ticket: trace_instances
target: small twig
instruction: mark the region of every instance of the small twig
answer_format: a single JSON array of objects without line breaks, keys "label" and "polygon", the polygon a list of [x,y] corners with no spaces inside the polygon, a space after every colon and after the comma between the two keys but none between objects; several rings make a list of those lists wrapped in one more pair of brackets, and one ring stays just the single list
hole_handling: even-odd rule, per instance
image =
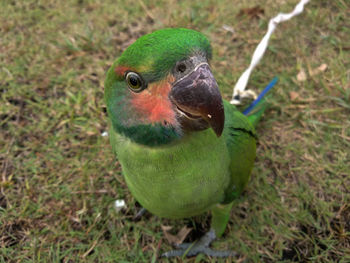
[{"label": "small twig", "polygon": [[94,190],[96,191],[86,190],[85,191],[83,190],[81,191],[75,191],[71,193],[74,194],[96,194],[94,193],[101,194],[108,193],[108,191],[106,190]]},{"label": "small twig", "polygon": [[160,257],[159,256],[159,253],[162,242],[162,239],[160,239],[158,243],[157,248],[155,254],[156,252],[156,258]]},{"label": "small twig", "polygon": [[[6,175],[8,167],[8,158],[5,158],[5,160],[3,164],[2,171],[2,181],[5,182],[7,181]],[[10,142],[6,151],[5,157],[6,156],[8,156],[11,149],[15,140],[15,139],[13,136]],[[1,193],[5,196],[4,190],[2,186],[1,185],[0,191],[1,189]]]},{"label": "small twig", "polygon": [[142,0],[139,0],[139,2],[141,6],[144,10],[147,15],[150,18],[154,21],[155,19],[151,12],[150,12],[145,4]]},{"label": "small twig", "polygon": [[82,257],[83,259],[87,256],[88,256],[91,251],[95,248],[98,242],[98,240],[95,240],[90,248],[84,253]]}]

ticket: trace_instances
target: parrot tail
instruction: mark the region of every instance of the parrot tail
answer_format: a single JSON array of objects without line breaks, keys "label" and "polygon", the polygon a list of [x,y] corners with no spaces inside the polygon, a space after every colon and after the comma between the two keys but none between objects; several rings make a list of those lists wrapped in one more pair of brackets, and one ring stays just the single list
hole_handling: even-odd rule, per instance
[{"label": "parrot tail", "polygon": [[253,101],[242,113],[247,116],[250,122],[251,122],[255,127],[258,122],[263,114],[268,105],[268,104],[265,99],[265,96],[272,87],[274,87],[278,80],[276,76],[264,89],[259,95],[256,100]]}]

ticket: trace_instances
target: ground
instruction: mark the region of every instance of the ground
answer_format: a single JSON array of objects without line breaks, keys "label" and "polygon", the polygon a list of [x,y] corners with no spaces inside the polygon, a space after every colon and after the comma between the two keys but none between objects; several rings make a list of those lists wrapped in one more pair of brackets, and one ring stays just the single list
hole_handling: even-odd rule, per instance
[{"label": "ground", "polygon": [[[0,2],[0,174],[0,262],[170,262],[157,256],[171,247],[160,226],[173,226],[174,233],[184,226],[194,228],[186,240],[192,240],[208,228],[209,215],[187,220],[165,220],[148,214],[138,222],[133,222],[132,216],[139,209],[126,186],[118,162],[113,155],[107,137],[100,136],[108,128],[102,89],[106,70],[128,45],[141,35],[163,27],[187,27],[203,32],[211,40],[214,51],[212,69],[225,99],[230,99],[233,86],[248,64],[254,49],[266,31],[268,20],[280,11],[290,12],[299,0],[237,1],[181,1],[139,0],[132,3],[125,1],[49,1],[9,1]],[[252,75],[248,87],[258,92],[275,76],[279,77],[278,84],[271,93],[271,105],[258,127],[259,141],[256,164],[248,187],[233,209],[228,227],[223,237],[214,244],[215,249],[229,249],[237,251],[236,262],[350,262],[350,20],[350,3],[346,0],[312,0],[300,16],[279,26],[272,38],[264,59]],[[187,259],[174,258],[171,262],[232,262],[232,259],[213,259],[200,256]],[[117,213],[113,207],[115,199],[125,199],[128,208]]]}]

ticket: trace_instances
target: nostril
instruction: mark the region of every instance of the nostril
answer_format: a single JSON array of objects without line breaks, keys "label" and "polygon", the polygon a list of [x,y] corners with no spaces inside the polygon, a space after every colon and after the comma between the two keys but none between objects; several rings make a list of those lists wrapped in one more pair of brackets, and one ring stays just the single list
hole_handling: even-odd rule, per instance
[{"label": "nostril", "polygon": [[184,63],[180,63],[177,67],[177,71],[181,73],[185,72],[187,68],[185,64]]}]

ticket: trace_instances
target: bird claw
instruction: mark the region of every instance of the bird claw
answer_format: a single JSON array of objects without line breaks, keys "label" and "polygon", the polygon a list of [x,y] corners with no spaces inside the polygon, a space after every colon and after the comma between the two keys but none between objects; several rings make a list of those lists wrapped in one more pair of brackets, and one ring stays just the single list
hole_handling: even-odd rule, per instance
[{"label": "bird claw", "polygon": [[196,246],[194,245],[192,248],[188,249],[184,249],[172,250],[162,254],[162,257],[170,258],[171,257],[180,257],[185,256],[190,257],[195,256],[200,253],[211,257],[222,257],[222,258],[235,256],[237,252],[231,251],[220,251],[214,250],[208,247],[200,246],[202,247]]},{"label": "bird claw", "polygon": [[181,243],[183,244],[178,244],[174,246],[178,249],[186,250],[191,246],[194,244],[190,243]]},{"label": "bird claw", "polygon": [[166,257],[168,258],[172,257],[176,257],[189,256],[187,257],[195,256],[200,253],[211,257],[226,257],[235,256],[237,252],[231,251],[217,251],[210,248],[209,246],[211,243],[216,237],[214,230],[210,230],[210,231],[206,233],[203,237],[196,242],[192,243],[183,243],[176,246],[179,249],[169,251],[165,253],[162,254],[162,257]]},{"label": "bird claw", "polygon": [[132,220],[135,222],[140,220],[141,218],[147,211],[145,208],[141,208],[134,216]]}]

